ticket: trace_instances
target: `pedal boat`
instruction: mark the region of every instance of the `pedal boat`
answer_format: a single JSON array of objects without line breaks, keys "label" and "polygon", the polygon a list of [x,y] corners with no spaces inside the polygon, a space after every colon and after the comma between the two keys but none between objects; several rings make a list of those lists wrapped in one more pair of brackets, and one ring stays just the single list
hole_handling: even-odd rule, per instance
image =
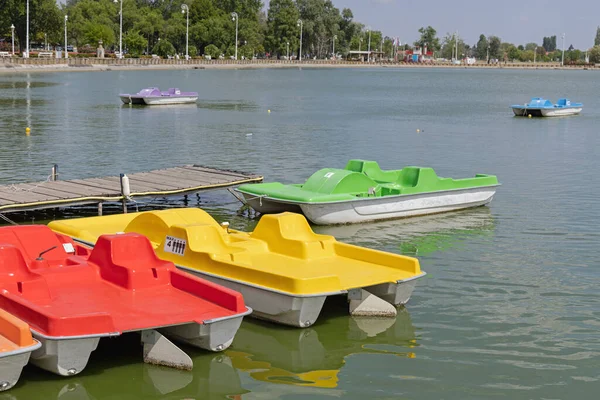
[{"label": "pedal boat", "polygon": [[28,323],[34,338],[41,343],[41,348],[32,353],[30,363],[62,376],[75,375],[83,370],[101,338],[117,336],[125,332],[141,332],[145,361],[185,369],[191,369],[191,359],[164,336],[210,351],[222,351],[230,345],[241,323],[243,316],[250,312],[240,294],[178,270],[172,263],[158,259],[147,238],[139,234],[107,235],[99,237],[96,247],[87,255],[87,250],[75,244],[70,238],[56,234],[44,225],[0,227],[0,308]]},{"label": "pedal boat", "polygon": [[195,103],[198,98],[198,92],[183,92],[176,88],[170,88],[166,91],[162,91],[158,88],[154,87],[146,88],[135,94],[119,94],[120,99],[124,104],[145,105],[160,105],[183,104]]},{"label": "pedal boat", "polygon": [[42,344],[35,339],[34,340],[27,324],[0,308],[0,391],[4,391],[13,387],[17,382],[21,374],[23,367],[28,363],[31,352],[40,348]]},{"label": "pedal boat", "polygon": [[553,117],[575,115],[581,113],[583,107],[583,103],[573,103],[569,100],[565,98],[560,98],[555,105],[549,100],[534,96],[528,104],[520,105],[512,105],[510,106],[515,116],[521,116],[525,117],[529,116],[536,117]]},{"label": "pedal boat", "polygon": [[279,182],[241,185],[235,190],[243,195],[243,201],[260,213],[267,214],[287,211],[303,213],[312,223],[319,225],[346,224],[440,213],[485,205],[491,202],[499,184],[496,176],[491,175],[477,174],[474,178],[456,179],[438,177],[432,168],[406,167],[400,170],[383,171],[375,161],[350,160],[344,169],[325,168],[316,172],[303,184],[285,185]]},{"label": "pedal boat", "polygon": [[242,293],[246,302],[253,310],[252,316],[290,326],[307,327],[315,323],[328,296],[345,295],[352,300],[369,293],[379,297],[385,304],[402,305],[408,301],[416,284],[416,279],[425,275],[421,270],[417,259],[337,242],[333,236],[314,234],[303,215],[288,213],[263,216],[252,233],[240,232],[218,224],[213,218],[201,209],[188,208],[64,220],[51,222],[48,226],[55,231],[69,236],[81,243],[93,245],[103,233],[134,232],[148,236],[159,258],[171,261],[184,270]]}]

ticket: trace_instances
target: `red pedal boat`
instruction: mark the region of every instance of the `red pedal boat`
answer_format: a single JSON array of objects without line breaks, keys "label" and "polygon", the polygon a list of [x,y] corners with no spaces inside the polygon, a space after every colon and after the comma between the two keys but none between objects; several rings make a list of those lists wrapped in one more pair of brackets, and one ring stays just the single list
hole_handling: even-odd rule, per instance
[{"label": "red pedal boat", "polygon": [[91,252],[74,244],[70,238],[52,232],[47,226],[32,226],[0,227],[0,308],[28,323],[34,338],[41,342],[42,347],[31,355],[31,363],[60,375],[75,375],[84,369],[92,352],[102,337],[117,336],[124,332],[140,331],[142,335],[145,361],[187,369],[191,368],[191,359],[164,336],[212,351],[222,351],[230,345],[244,316],[252,311],[245,305],[241,294],[177,270],[173,263],[158,259],[146,237],[138,234],[104,235]]}]

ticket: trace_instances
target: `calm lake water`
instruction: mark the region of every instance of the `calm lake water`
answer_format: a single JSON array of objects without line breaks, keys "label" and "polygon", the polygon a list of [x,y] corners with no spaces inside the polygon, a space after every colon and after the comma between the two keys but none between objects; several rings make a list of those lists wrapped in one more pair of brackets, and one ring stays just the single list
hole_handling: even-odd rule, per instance
[{"label": "calm lake water", "polygon": [[[442,176],[465,177],[480,173],[497,174],[502,184],[491,206],[451,214],[351,226],[314,228],[350,243],[418,257],[428,275],[420,281],[408,306],[395,321],[350,319],[345,304],[333,301],[317,324],[305,330],[290,329],[246,319],[231,348],[219,355],[186,348],[196,363],[192,373],[144,365],[137,336],[103,342],[81,375],[64,379],[28,366],[18,386],[0,399],[127,399],[136,398],[201,399],[300,399],[311,398],[386,399],[596,399],[600,388],[600,201],[597,194],[600,105],[600,75],[593,71],[532,71],[441,69],[269,69],[255,70],[125,71],[0,75],[0,184],[46,179],[53,163],[59,164],[61,179],[128,173],[189,163],[259,172],[268,180],[299,182],[321,167],[343,167],[349,158],[377,159],[383,168],[397,169],[407,165],[431,166]],[[134,109],[120,104],[119,92],[135,92],[146,86],[173,87],[201,92],[198,105]],[[566,97],[586,104],[582,116],[554,119],[514,118],[508,104],[527,102],[531,96]],[[256,223],[225,190],[200,194],[199,204],[221,221],[229,220],[234,228],[251,229]],[[154,203],[181,207],[182,198]],[[19,216],[39,222],[39,216]]]}]

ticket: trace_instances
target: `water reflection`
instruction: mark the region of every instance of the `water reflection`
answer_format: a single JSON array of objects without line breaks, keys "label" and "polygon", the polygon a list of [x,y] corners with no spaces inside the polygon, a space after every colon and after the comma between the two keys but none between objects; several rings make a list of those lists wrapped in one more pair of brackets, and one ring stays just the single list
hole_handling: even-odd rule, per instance
[{"label": "water reflection", "polygon": [[13,89],[36,88],[41,88],[55,86],[60,85],[54,82],[49,82],[37,81],[31,82],[29,79],[29,74],[27,74],[28,80],[26,81],[0,81],[0,89]]},{"label": "water reflection", "polygon": [[256,103],[252,102],[228,101],[224,100],[224,101],[216,101],[211,102],[201,101],[197,104],[198,108],[202,108],[214,110],[229,111],[257,111],[260,107]]},{"label": "water reflection", "polygon": [[239,396],[247,392],[242,386],[241,380],[230,358],[224,354],[207,353],[186,347],[185,351],[192,356],[194,363],[193,371],[184,371],[140,363],[141,351],[138,334],[116,339],[102,340],[98,349],[94,352],[86,370],[76,377],[70,378],[61,378],[31,366],[27,366],[17,386],[9,392],[0,394],[0,400],[14,400],[40,398],[40,388],[43,388],[43,399],[80,400],[104,398],[121,399],[143,398],[148,399],[180,399],[184,398],[211,399],[220,399]]},{"label": "water reflection", "polygon": [[225,353],[232,359],[234,367],[249,374],[254,380],[280,384],[326,388],[336,388],[338,384],[338,374],[345,364],[346,357],[360,353],[388,354],[396,356],[413,358],[414,354],[411,349],[417,346],[416,334],[407,309],[400,309],[396,319],[358,318],[348,317],[345,299],[340,298],[330,300],[338,303],[336,307],[329,304],[324,309],[337,315],[328,316],[310,328],[300,330],[280,327],[274,332],[273,325],[253,320],[247,320],[241,327],[231,348]]},{"label": "water reflection", "polygon": [[495,222],[489,207],[481,207],[474,209],[451,213],[426,216],[387,221],[367,224],[358,224],[326,227],[322,226],[313,226],[316,233],[334,235],[339,241],[396,252],[412,256],[425,256],[437,251],[445,251],[459,246],[471,236],[492,236],[495,228]]}]

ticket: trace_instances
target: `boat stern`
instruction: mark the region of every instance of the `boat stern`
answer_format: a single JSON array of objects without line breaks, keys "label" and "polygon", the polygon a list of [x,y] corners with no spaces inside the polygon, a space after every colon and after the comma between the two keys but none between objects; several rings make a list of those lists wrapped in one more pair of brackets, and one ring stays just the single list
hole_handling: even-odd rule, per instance
[{"label": "boat stern", "polygon": [[226,350],[231,344],[240,326],[244,316],[251,313],[253,310],[247,307],[245,312],[233,316],[204,321],[201,323],[191,323],[182,325],[166,327],[158,330],[163,334],[175,340],[181,342],[206,350],[216,352]]}]

